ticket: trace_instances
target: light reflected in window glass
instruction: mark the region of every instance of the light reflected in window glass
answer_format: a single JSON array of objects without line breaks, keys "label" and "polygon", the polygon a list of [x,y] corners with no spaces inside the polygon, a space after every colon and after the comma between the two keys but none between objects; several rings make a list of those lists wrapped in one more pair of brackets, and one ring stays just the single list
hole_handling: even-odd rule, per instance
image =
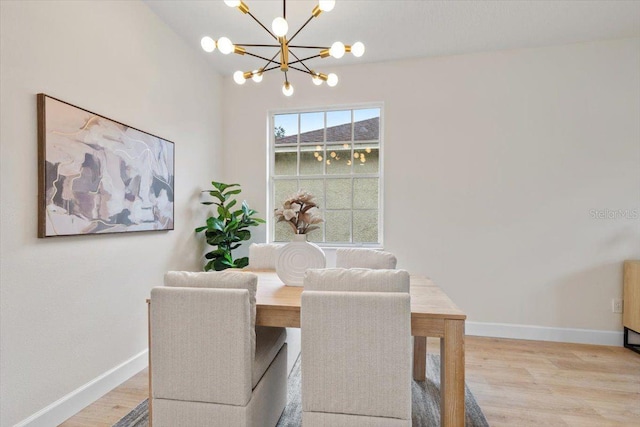
[{"label": "light reflected in window glass", "polygon": [[333,145],[328,145],[326,151],[326,159],[327,157],[326,168],[327,174],[350,174],[352,162],[351,153],[351,147],[350,143],[343,143],[345,144]]},{"label": "light reflected in window glass", "polygon": [[344,111],[331,111],[327,112],[327,118],[326,141],[352,141],[352,133],[351,110],[346,110]]},{"label": "light reflected in window glass", "polygon": [[378,209],[378,178],[355,178],[353,185],[353,209]]},{"label": "light reflected in window glass", "polygon": [[353,172],[357,174],[374,173],[378,173],[379,165],[379,152],[378,143],[365,143],[361,144],[354,144],[353,163]]},{"label": "light reflected in window glass", "polygon": [[324,165],[326,161],[326,156],[322,145],[310,146],[300,146],[300,175],[322,175],[324,170]]},{"label": "light reflected in window glass", "polygon": [[275,147],[274,164],[274,171],[275,175],[284,175],[297,176],[297,147],[279,146],[281,147]]},{"label": "light reflected in window glass", "polygon": [[353,211],[353,242],[374,243],[378,241],[378,218],[377,211]]},{"label": "light reflected in window glass", "polygon": [[298,114],[282,114],[274,116],[274,132],[276,144],[297,143],[298,136]]},{"label": "light reflected in window glass", "polygon": [[325,238],[326,242],[350,242],[351,226],[351,211],[327,211],[325,214],[325,223],[326,227]]},{"label": "light reflected in window glass", "polygon": [[379,107],[374,109],[368,109],[354,110],[354,140],[360,141],[369,140],[379,140],[380,111]]},{"label": "light reflected in window glass", "polygon": [[324,142],[324,112],[314,112],[312,113],[304,113],[300,114],[300,143],[313,142]]},{"label": "light reflected in window glass", "polygon": [[326,209],[351,209],[352,205],[352,186],[351,179],[347,178],[342,179],[331,179],[326,181],[326,198],[327,202]]}]

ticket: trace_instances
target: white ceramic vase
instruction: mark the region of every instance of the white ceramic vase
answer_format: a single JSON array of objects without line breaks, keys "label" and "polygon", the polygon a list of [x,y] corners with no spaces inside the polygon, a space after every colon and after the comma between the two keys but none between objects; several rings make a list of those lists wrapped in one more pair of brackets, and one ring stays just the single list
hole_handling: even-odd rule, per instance
[{"label": "white ceramic vase", "polygon": [[312,268],[324,268],[326,264],[325,254],[321,248],[312,242],[308,242],[306,234],[297,234],[293,236],[292,241],[278,248],[276,258],[276,273],[285,285],[290,286],[303,286],[303,282],[305,271]]}]

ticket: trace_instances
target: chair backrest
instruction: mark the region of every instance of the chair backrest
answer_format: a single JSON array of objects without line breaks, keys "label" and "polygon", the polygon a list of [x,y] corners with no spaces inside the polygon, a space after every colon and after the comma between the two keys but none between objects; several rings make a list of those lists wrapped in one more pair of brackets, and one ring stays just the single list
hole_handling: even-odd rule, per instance
[{"label": "chair backrest", "polygon": [[341,268],[358,268],[381,269],[396,269],[397,259],[393,254],[389,252],[370,249],[342,248],[336,249],[336,267]]},{"label": "chair backrest", "polygon": [[252,387],[252,367],[255,355],[255,298],[257,275],[244,272],[218,272],[206,273],[170,272],[165,275],[165,286],[151,289],[151,354],[153,393],[154,398],[218,403],[245,406],[250,399]]},{"label": "chair backrest", "polygon": [[411,420],[411,318],[410,297],[408,291],[408,274],[404,271],[386,271],[330,269],[326,270],[308,270],[305,277],[301,306],[302,349],[302,404],[304,412],[319,412],[393,418]]},{"label": "chair backrest", "polygon": [[408,272],[404,270],[374,270],[362,268],[355,268],[351,269],[341,268],[330,268],[326,269],[310,269],[305,272],[304,281],[304,291],[335,291],[358,292],[399,292],[408,293],[410,285],[410,276]]},{"label": "chair backrest", "polygon": [[276,244],[262,244],[252,243],[249,248],[249,264],[247,269],[252,270],[275,270],[276,258],[277,249],[282,245]]}]

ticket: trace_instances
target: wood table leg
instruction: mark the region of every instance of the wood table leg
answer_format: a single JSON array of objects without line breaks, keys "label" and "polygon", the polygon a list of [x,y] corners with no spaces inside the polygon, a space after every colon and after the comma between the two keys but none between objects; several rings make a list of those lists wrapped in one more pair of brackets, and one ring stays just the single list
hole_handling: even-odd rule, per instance
[{"label": "wood table leg", "polygon": [[426,361],[427,341],[427,337],[414,336],[414,345],[413,368],[413,376],[414,380],[419,381],[425,381],[426,377]]},{"label": "wood table leg", "polygon": [[455,320],[445,319],[444,336],[441,341],[441,426],[446,427],[459,427],[465,425],[465,402],[464,400],[465,384],[464,330],[465,326],[464,320]]}]

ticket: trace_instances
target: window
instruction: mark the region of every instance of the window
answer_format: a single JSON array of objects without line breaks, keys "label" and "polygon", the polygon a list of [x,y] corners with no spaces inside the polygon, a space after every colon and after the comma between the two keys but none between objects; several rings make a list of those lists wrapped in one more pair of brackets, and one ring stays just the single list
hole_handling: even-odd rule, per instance
[{"label": "window", "polygon": [[[352,245],[382,246],[382,220],[381,199],[382,177],[381,163],[382,147],[382,106],[376,105],[354,108],[274,113],[270,115],[270,141],[269,194],[270,212],[282,205],[282,201],[299,190],[305,190],[314,194],[324,220],[319,229],[309,233],[308,240],[329,246]],[[277,242],[291,240],[291,228],[284,223],[277,223],[270,217],[269,226],[269,240]]]}]

